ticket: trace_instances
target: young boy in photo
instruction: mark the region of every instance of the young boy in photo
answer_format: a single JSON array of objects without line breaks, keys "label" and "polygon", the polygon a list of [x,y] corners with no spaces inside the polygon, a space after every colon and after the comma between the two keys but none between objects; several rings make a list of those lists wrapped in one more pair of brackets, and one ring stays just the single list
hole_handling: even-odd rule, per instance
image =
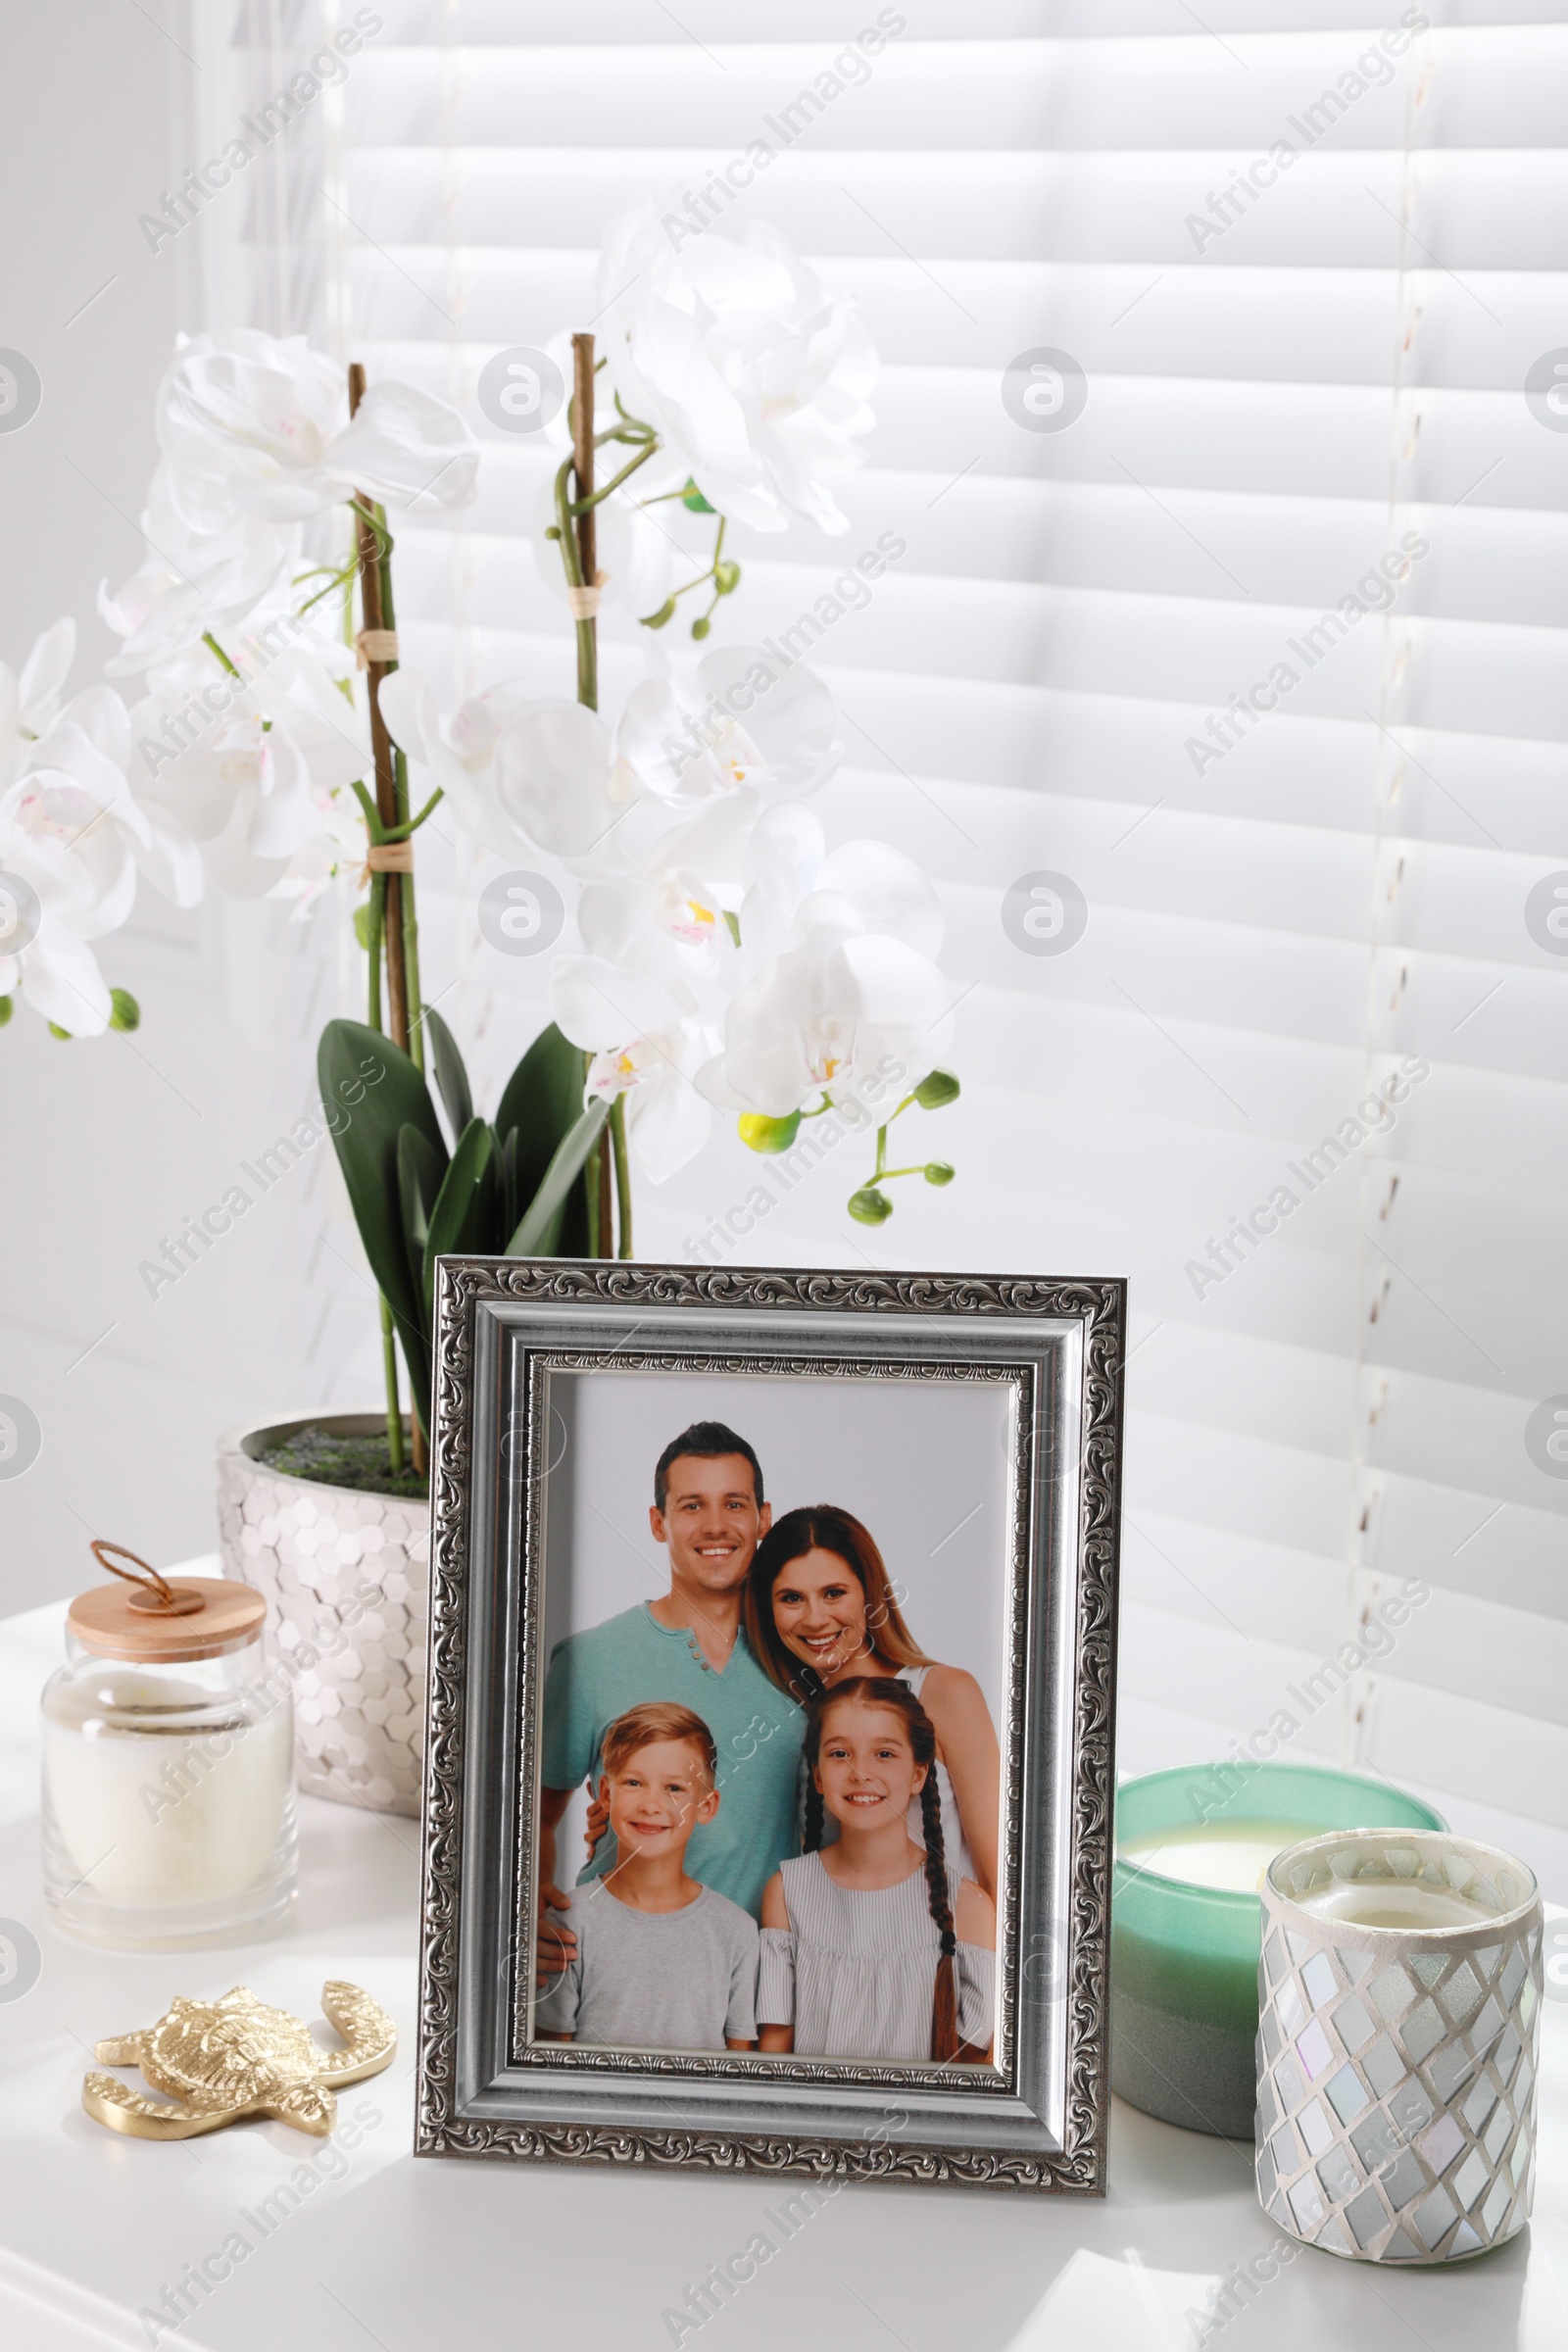
[{"label": "young boy in photo", "polygon": [[662,1700],[632,1707],[610,1724],[603,1739],[599,1791],[619,1859],[604,1877],[578,1886],[570,1908],[577,1948],[535,2006],[535,2033],[542,2038],[673,2051],[755,2048],[759,1930],[750,1913],[685,1872],[686,1847],[697,1825],[710,1821],[719,1808],[716,1746],[707,1724],[691,1708]]}]

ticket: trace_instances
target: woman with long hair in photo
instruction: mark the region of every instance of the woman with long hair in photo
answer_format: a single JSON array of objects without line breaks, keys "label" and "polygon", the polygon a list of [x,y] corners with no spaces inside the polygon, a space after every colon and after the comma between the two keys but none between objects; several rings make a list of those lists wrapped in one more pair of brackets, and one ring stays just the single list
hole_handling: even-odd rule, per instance
[{"label": "woman with long hair in photo", "polygon": [[[987,1895],[947,1861],[934,1769],[936,1739],[931,1721],[905,1681],[883,1677],[851,1677],[810,1703],[805,1745],[808,1785],[803,1856],[784,1861],[763,1891],[758,2015],[761,2051],[910,2062],[987,2063],[994,2036],[995,1909]],[[837,1842],[822,1845],[827,1816],[838,1824]],[[910,1806],[922,1821],[919,1840],[909,1837]]]},{"label": "woman with long hair in photo", "polygon": [[[1001,1749],[981,1687],[967,1670],[934,1661],[917,1646],[906,1624],[880,1552],[865,1525],[844,1508],[820,1505],[794,1509],[779,1518],[758,1547],[748,1579],[744,1609],[748,1642],[772,1682],[806,1705],[852,1678],[875,1677],[905,1684],[934,1728],[936,1745],[932,1773],[948,1863],[996,1902]],[[920,1805],[911,1799],[907,1833],[918,1841],[922,1836]]]}]

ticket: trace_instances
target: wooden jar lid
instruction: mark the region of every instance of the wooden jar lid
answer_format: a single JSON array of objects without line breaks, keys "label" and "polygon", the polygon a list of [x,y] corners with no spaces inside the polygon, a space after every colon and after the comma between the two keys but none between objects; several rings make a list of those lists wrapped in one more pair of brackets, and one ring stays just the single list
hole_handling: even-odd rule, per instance
[{"label": "wooden jar lid", "polygon": [[182,1576],[172,1590],[186,1605],[181,1610],[156,1611],[136,1602],[140,1588],[122,1582],[94,1588],[74,1598],[67,1617],[70,1631],[84,1647],[100,1654],[140,1661],[178,1662],[210,1657],[257,1637],[265,1621],[266,1602],[262,1593],[238,1581]]}]

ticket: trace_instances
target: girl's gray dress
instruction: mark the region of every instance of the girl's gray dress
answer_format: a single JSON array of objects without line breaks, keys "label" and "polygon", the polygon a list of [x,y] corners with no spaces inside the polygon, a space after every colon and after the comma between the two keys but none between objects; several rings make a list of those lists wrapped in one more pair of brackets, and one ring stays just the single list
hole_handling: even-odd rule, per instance
[{"label": "girl's gray dress", "polygon": [[[789,1930],[761,1929],[758,2024],[793,2025],[795,2054],[920,2063],[929,2059],[932,2008],[941,1936],[930,1912],[924,1869],[888,1888],[865,1890],[839,1887],[816,1852],[780,1864]],[[959,1940],[955,1963],[960,2038],[983,2049],[994,2035],[995,1957],[992,1951]],[[949,1872],[949,1903],[956,1904],[958,1878]]]}]

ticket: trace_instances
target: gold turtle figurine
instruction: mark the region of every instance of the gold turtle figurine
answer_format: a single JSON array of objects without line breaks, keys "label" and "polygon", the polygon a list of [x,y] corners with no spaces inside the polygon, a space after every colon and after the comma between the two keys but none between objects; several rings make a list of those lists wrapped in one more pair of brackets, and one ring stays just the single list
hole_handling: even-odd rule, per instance
[{"label": "gold turtle figurine", "polygon": [[251,2116],[272,2117],[316,2136],[330,2134],[337,2115],[333,2087],[358,2082],[385,2069],[396,2052],[396,2031],[391,2019],[366,1992],[337,1980],[323,1986],[322,2011],[344,2039],[344,2049],[324,2051],[301,2020],[267,2004],[241,1985],[213,2003],[178,1997],[152,2028],[97,2041],[93,2055],[103,2065],[139,2066],[147,2082],[167,2099],[148,2099],[109,2075],[88,2074],[83,2082],[83,2107],[101,2124],[128,2135],[164,2140],[187,2139]]}]

